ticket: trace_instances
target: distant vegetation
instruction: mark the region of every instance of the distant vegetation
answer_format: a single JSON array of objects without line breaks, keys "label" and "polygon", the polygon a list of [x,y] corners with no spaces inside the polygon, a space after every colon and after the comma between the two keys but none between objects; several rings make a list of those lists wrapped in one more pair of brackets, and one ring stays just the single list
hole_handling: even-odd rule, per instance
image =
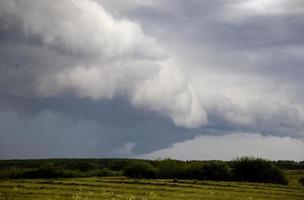
[{"label": "distant vegetation", "polygon": [[295,169],[300,170],[304,169],[304,162],[280,161],[273,162],[257,158],[243,157],[230,161],[182,161],[169,159],[159,160],[117,159],[52,159],[30,160],[4,160],[0,161],[0,178],[4,179],[11,178],[64,178],[81,177],[124,176],[135,178],[162,179],[185,179],[208,180],[239,181],[287,184],[287,181],[280,169]]},{"label": "distant vegetation", "polygon": [[169,159],[158,161],[153,161],[151,164],[146,161],[139,161],[131,163],[124,169],[124,175],[129,177],[136,178],[180,179],[214,180],[231,181],[236,181],[259,182],[270,183],[287,184],[287,180],[279,168],[270,161],[257,158],[243,157],[228,163],[223,161],[215,161],[203,162],[195,161],[185,162]]},{"label": "distant vegetation", "polygon": [[273,163],[281,169],[290,170],[304,170],[304,161],[297,162],[293,161],[285,160],[281,160],[277,161],[273,161]]},{"label": "distant vegetation", "polygon": [[234,180],[241,181],[256,182],[273,183],[286,184],[288,183],[282,172],[279,168],[269,161],[257,158],[252,158],[244,157],[242,158],[236,159],[233,163],[233,168]]},{"label": "distant vegetation", "polygon": [[304,187],[304,176],[299,179],[299,183],[301,183]]}]

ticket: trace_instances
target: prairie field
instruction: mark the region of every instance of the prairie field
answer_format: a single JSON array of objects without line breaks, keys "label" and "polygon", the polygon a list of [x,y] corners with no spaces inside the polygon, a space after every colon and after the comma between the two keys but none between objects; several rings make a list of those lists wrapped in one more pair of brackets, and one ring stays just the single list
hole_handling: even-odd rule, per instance
[{"label": "prairie field", "polygon": [[304,187],[298,183],[298,179],[303,175],[303,171],[296,171],[294,170],[285,172],[289,181],[288,185],[267,184],[259,183],[235,182],[211,181],[183,180],[170,179],[162,180],[158,179],[154,180],[146,179],[133,179],[122,177],[100,177],[78,178],[48,179],[14,179],[0,180],[0,199],[74,199],[78,199],[125,200],[186,200],[207,199],[211,200],[224,199],[230,200],[246,199],[250,200],[259,199],[275,199],[290,200],[295,199],[304,200]]}]

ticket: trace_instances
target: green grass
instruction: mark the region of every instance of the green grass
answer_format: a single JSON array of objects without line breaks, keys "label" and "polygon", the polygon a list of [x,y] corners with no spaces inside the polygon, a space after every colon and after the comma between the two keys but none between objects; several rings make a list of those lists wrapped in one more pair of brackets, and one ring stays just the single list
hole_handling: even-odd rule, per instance
[{"label": "green grass", "polygon": [[300,185],[297,181],[300,177],[304,175],[304,171],[285,171],[289,180],[289,185],[279,185],[271,184],[249,183],[213,181],[177,180],[158,180],[136,179],[131,179],[120,177],[96,178],[97,177],[85,178],[57,179],[40,179],[0,180],[0,199],[68,199],[81,200],[85,199],[118,200],[176,200],[219,199],[235,200],[242,199],[246,200],[267,199],[286,199],[290,200],[295,199],[304,199],[304,187]]},{"label": "green grass", "polygon": [[304,171],[302,170],[285,170],[284,172],[285,174],[288,178],[289,182],[289,186],[294,187],[299,187],[303,186],[299,183],[299,179],[302,177],[304,177]]}]

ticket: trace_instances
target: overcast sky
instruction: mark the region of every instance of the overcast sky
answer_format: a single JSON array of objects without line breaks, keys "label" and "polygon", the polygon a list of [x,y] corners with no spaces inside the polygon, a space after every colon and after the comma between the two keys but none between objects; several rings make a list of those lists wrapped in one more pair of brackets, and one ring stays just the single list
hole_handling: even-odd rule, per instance
[{"label": "overcast sky", "polygon": [[180,159],[230,159],[244,154],[274,159],[304,160],[304,0],[76,0],[55,1],[43,0],[0,0],[0,159],[63,157],[139,157],[147,158],[170,157]]}]

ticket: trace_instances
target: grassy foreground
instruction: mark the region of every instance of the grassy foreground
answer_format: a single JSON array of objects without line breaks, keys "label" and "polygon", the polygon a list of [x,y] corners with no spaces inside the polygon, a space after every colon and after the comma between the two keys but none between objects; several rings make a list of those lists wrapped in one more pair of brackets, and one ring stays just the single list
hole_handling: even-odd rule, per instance
[{"label": "grassy foreground", "polygon": [[53,179],[34,179],[4,180],[0,180],[0,199],[78,199],[96,199],[117,200],[121,199],[128,200],[185,200],[208,199],[231,199],[235,200],[240,199],[285,199],[291,200],[294,199],[304,199],[304,187],[297,182],[298,178],[303,175],[302,171],[299,172],[291,171],[286,174],[290,181],[289,185],[262,184],[260,183],[246,183],[232,182],[210,181],[176,180],[158,180],[136,179],[130,179],[122,177],[116,177],[98,178],[94,177],[90,178]]}]

